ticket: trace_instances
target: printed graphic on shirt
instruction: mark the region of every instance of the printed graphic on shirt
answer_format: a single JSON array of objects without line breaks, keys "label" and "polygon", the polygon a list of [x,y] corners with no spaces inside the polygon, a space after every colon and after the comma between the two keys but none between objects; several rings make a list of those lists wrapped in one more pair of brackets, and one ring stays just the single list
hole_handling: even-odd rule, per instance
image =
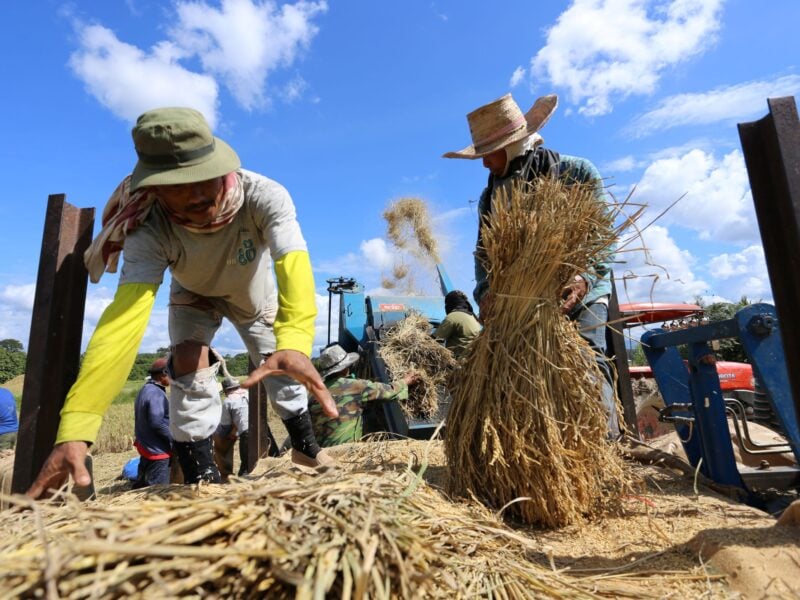
[{"label": "printed graphic on shirt", "polygon": [[238,250],[238,260],[239,264],[244,265],[255,260],[256,256],[256,250],[253,243],[252,239],[246,239],[242,241],[242,246]]}]

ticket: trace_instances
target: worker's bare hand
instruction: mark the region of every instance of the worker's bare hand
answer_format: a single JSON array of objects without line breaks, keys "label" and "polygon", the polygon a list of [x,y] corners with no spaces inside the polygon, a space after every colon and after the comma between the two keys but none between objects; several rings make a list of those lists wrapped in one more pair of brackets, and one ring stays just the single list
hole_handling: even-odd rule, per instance
[{"label": "worker's bare hand", "polygon": [[36,479],[25,494],[34,499],[41,498],[49,489],[58,489],[67,481],[67,477],[71,474],[76,486],[83,487],[91,485],[91,477],[86,467],[85,463],[89,445],[83,441],[72,441],[59,444],[54,447],[39,473]]},{"label": "worker's bare hand", "polygon": [[334,401],[317,370],[306,355],[301,352],[293,350],[280,350],[271,355],[256,369],[250,375],[241,385],[245,388],[251,387],[265,377],[277,375],[287,375],[293,378],[305,386],[321,405],[325,414],[333,418],[338,417],[338,410]]},{"label": "worker's bare hand", "polygon": [[561,309],[562,313],[567,314],[572,311],[575,306],[584,298],[588,290],[588,285],[585,279],[580,275],[576,275],[573,281],[562,289],[562,301]]},{"label": "worker's bare hand", "polygon": [[409,386],[420,381],[421,377],[419,373],[415,371],[410,371],[404,376],[403,380],[407,386]]}]

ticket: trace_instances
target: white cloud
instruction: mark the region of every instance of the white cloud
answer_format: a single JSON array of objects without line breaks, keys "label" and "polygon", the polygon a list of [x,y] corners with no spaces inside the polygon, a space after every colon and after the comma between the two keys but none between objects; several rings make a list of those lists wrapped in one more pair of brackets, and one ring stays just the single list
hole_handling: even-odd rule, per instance
[{"label": "white cloud", "polygon": [[170,42],[162,42],[153,47],[149,53],[134,46],[120,41],[111,30],[98,25],[80,26],[79,33],[81,48],[71,55],[69,63],[73,71],[85,84],[90,94],[117,116],[131,122],[143,112],[158,106],[186,106],[194,108],[203,113],[213,128],[217,120],[218,90],[216,82],[210,76],[191,72],[179,64],[178,60],[185,55]]},{"label": "white cloud", "polygon": [[617,289],[621,303],[658,301],[675,302],[690,302],[697,296],[706,293],[709,285],[694,274],[696,260],[689,251],[680,249],[666,227],[654,225],[642,232],[642,238],[633,242],[617,255],[617,260],[626,262],[614,267]]},{"label": "white cloud", "polygon": [[614,99],[653,93],[664,70],[703,52],[714,43],[719,22],[722,0],[670,0],[658,2],[643,0],[574,0],[571,6],[560,15],[556,24],[547,31],[547,43],[531,60],[531,72],[534,77],[548,79],[554,86],[567,88],[571,102],[582,105],[578,111],[590,117],[611,112]]},{"label": "white cloud", "polygon": [[744,295],[753,300],[764,299],[768,301],[772,299],[772,294],[765,259],[763,247],[759,244],[754,244],[737,253],[725,253],[712,257],[708,262],[707,268],[710,275],[719,281],[717,291],[725,296],[737,299]]},{"label": "white cloud", "polygon": [[747,174],[742,154],[736,149],[718,160],[713,155],[700,150],[692,150],[681,156],[657,160],[646,169],[633,195],[633,202],[648,204],[646,219],[652,219],[671,204],[683,196],[681,200],[657,221],[663,225],[675,224],[698,232],[701,239],[712,239],[719,242],[752,242],[760,239],[756,223]]},{"label": "white cloud", "polygon": [[[219,94],[217,79],[227,87],[238,103],[249,110],[265,105],[269,97],[266,92],[268,76],[279,68],[290,66],[310,44],[318,29],[312,22],[313,17],[327,10],[326,2],[301,1],[278,7],[275,2],[254,0],[223,0],[219,9],[202,2],[176,2],[176,24],[168,31],[169,39],[158,42],[149,51],[119,40],[113,31],[100,25],[75,24],[80,47],[71,55],[69,63],[76,76],[84,82],[90,94],[117,116],[131,122],[145,110],[158,106],[175,105],[194,107],[204,114],[213,128],[218,120]],[[305,88],[303,79],[297,76],[275,92],[291,102],[299,97]],[[197,58],[203,72],[194,72],[184,64]]]},{"label": "white cloud", "polygon": [[638,117],[625,129],[625,133],[637,137],[643,137],[657,131],[680,126],[709,124],[721,121],[737,122],[763,115],[769,110],[765,99],[771,97],[791,96],[800,93],[800,76],[789,75],[769,81],[755,81],[719,88],[703,93],[690,93],[671,96],[661,101],[656,108]]},{"label": "white cloud", "polygon": [[514,71],[510,79],[509,86],[513,88],[520,84],[524,78],[526,73],[526,69],[519,65]]},{"label": "white cloud", "polygon": [[222,0],[220,9],[203,2],[181,2],[176,5],[178,23],[170,31],[171,36],[181,48],[198,56],[206,72],[220,77],[240,104],[248,110],[264,105],[267,76],[278,67],[291,65],[302,50],[307,49],[318,29],[310,20],[327,9],[327,3],[302,1],[279,6],[274,2],[261,2],[250,0]]},{"label": "white cloud", "polygon": [[604,163],[600,168],[604,176],[615,173],[630,171],[640,166],[640,162],[633,155],[629,155]]}]

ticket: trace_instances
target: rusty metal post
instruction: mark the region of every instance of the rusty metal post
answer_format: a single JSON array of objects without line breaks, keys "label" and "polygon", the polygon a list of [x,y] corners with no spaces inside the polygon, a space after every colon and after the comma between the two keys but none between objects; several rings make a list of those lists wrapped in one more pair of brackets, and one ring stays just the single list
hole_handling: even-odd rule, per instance
[{"label": "rusty metal post", "polygon": [[612,291],[608,306],[608,322],[612,324],[606,326],[607,356],[614,362],[617,378],[617,392],[623,408],[623,420],[629,434],[638,439],[639,435],[636,414],[636,410],[629,369],[627,349],[623,333],[624,329],[624,324],[621,319],[616,288],[612,275],[611,279],[612,285]]},{"label": "rusty metal post", "polygon": [[800,301],[800,122],[794,97],[768,99],[769,114],[757,121],[737,125],[742,145],[774,299],[780,325],[786,364],[796,412],[800,420],[800,321],[796,314]]},{"label": "rusty metal post", "polygon": [[[277,445],[271,433],[268,423],[268,407],[267,394],[262,382],[257,385],[249,388],[248,427],[248,471],[252,471],[257,464],[259,459],[277,452]],[[255,368],[252,361],[248,361],[248,371],[252,372]]]},{"label": "rusty metal post", "polygon": [[60,421],[60,411],[67,393],[78,373],[81,349],[81,340],[87,285],[87,273],[83,260],[84,252],[91,242],[94,219],[94,208],[80,209],[68,203],[64,194],[49,195],[48,201],[32,317],[20,417],[20,422],[12,483],[12,492],[24,493],[33,481],[53,447]]}]

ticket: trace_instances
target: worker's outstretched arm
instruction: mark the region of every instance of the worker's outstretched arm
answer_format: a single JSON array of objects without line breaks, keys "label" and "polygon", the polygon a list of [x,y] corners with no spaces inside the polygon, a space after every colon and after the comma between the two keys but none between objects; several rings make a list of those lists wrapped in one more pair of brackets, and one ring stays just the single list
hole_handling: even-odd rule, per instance
[{"label": "worker's outstretched arm", "polygon": [[276,341],[276,351],[260,367],[253,371],[248,379],[243,383],[243,387],[250,387],[262,378],[272,375],[285,373],[306,386],[309,391],[320,403],[326,415],[337,418],[338,412],[335,403],[317,371],[309,359],[314,339],[314,324],[317,314],[314,281],[309,255],[304,251],[292,251],[275,260],[275,270],[279,292],[279,307],[274,326]]},{"label": "worker's outstretched arm", "polygon": [[158,285],[152,284],[129,283],[120,285],[113,301],[105,310],[88,345],[77,380],[69,391],[63,408],[55,446],[27,494],[35,499],[51,488],[60,487],[70,473],[77,485],[87,485],[91,482],[84,465],[88,445],[95,441],[105,412],[126,381],[132,367],[152,310]]}]

